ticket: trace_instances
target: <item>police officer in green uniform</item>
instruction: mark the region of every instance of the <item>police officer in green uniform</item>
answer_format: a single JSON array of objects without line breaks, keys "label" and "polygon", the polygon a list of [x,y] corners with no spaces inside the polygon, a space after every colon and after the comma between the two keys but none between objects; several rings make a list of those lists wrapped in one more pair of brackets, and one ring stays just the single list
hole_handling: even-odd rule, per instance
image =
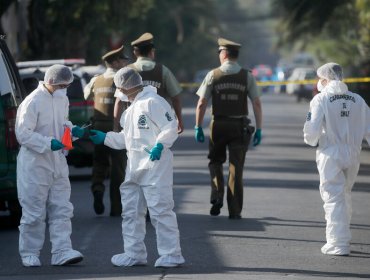
[{"label": "police officer in green uniform", "polygon": [[262,107],[254,78],[248,70],[242,68],[237,62],[239,51],[241,45],[232,41],[221,38],[218,41],[219,48],[218,50],[221,66],[210,71],[205,78],[197,92],[199,98],[196,109],[196,116],[195,137],[197,142],[204,142],[204,136],[202,125],[207,105],[209,99],[212,98],[212,119],[210,124],[209,159],[209,167],[211,178],[211,197],[210,201],[212,205],[210,212],[211,215],[216,216],[220,214],[220,210],[223,206],[224,188],[223,163],[226,161],[226,150],[228,147],[229,155],[229,173],[227,185],[227,200],[229,215],[229,219],[241,219],[241,213],[243,205],[243,170],[246,154],[251,137],[255,129],[250,123],[248,116],[248,99],[251,100],[253,110],[256,122],[256,131],[254,135],[253,142],[254,147],[261,143]]},{"label": "police officer in green uniform", "polygon": [[[184,130],[181,111],[182,110],[181,103],[180,94],[182,90],[177,80],[171,71],[165,65],[154,62],[155,56],[155,49],[153,41],[153,35],[150,33],[145,33],[137,39],[130,43],[133,48],[133,53],[137,59],[135,63],[127,65],[139,72],[142,77],[144,85],[151,85],[157,88],[157,93],[166,99],[172,106],[175,112],[178,122],[178,133],[180,133]],[[122,110],[116,106],[122,106],[122,103],[116,103],[115,111],[120,111]],[[120,116],[120,112],[116,115]]]},{"label": "police officer in green uniform", "polygon": [[[86,100],[94,100],[94,110],[93,125],[94,129],[100,130],[106,132],[114,130],[118,131],[119,129],[114,123],[113,114],[115,97],[114,96],[116,89],[113,80],[115,73],[127,64],[128,58],[124,53],[124,46],[109,52],[101,58],[105,62],[107,69],[103,74],[93,77],[89,83],[84,89],[84,96]],[[92,184],[91,188],[94,198],[94,209],[97,215],[103,214],[105,209],[103,202],[103,197],[105,189],[104,181],[108,174],[110,175],[110,199],[111,205],[110,216],[120,216],[122,211],[121,200],[119,188],[124,179],[127,159],[126,150],[115,150],[103,145],[96,145],[94,151],[92,177]]]}]

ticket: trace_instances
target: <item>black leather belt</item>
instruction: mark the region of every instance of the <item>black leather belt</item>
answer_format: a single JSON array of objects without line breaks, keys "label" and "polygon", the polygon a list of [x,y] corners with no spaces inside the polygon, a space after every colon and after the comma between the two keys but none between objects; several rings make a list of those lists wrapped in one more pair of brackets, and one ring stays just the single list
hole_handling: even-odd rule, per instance
[{"label": "black leather belt", "polygon": [[229,121],[236,120],[245,120],[249,118],[246,116],[226,116],[214,115],[213,118],[215,120],[231,120]]}]

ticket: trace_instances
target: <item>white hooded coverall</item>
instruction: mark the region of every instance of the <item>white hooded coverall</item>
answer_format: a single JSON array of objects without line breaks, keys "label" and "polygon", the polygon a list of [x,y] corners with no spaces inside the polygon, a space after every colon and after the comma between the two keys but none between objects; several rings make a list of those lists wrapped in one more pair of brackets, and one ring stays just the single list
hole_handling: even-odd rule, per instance
[{"label": "white hooded coverall", "polygon": [[59,93],[50,94],[41,81],[38,87],[23,101],[18,109],[15,130],[17,139],[21,147],[17,160],[17,183],[19,200],[22,207],[22,216],[19,228],[20,232],[19,241],[19,250],[21,257],[34,256],[38,257],[43,246],[45,235],[45,221],[47,213],[52,249],[52,264],[57,264],[63,256],[63,252],[71,251],[72,246],[70,236],[72,231],[71,220],[73,213],[73,207],[70,201],[71,190],[68,167],[63,150],[51,151],[51,140],[56,139],[61,141],[65,125],[72,128],[72,123],[68,121],[69,100],[65,94]]},{"label": "white hooded coverall", "polygon": [[[120,122],[123,128],[122,132],[108,132],[105,139],[104,144],[115,149],[127,149],[128,160],[125,181],[120,187],[122,204],[122,229],[125,255],[136,260],[142,260],[145,264],[147,257],[144,241],[146,230],[145,217],[147,206],[150,213],[151,221],[156,230],[158,254],[162,257],[174,257],[178,260],[182,259],[176,215],[173,211],[174,204],[172,187],[173,183],[173,156],[170,148],[177,138],[177,122],[169,104],[156,93],[156,89],[151,86],[145,86],[122,116]],[[143,148],[150,150],[156,143],[160,143],[164,146],[160,160],[151,161],[148,154]]]},{"label": "white hooded coverall", "polygon": [[326,222],[326,239],[327,243],[321,249],[324,254],[346,255],[350,253],[350,242],[351,238],[350,227],[351,213],[352,209],[351,204],[351,190],[355,181],[359,168],[361,146],[362,142],[365,137],[370,146],[370,113],[369,108],[363,99],[358,95],[349,91],[346,85],[342,82],[333,80],[326,85],[321,93],[317,94],[310,103],[310,109],[303,130],[305,143],[315,147],[318,143],[316,154],[316,160],[320,178],[320,193],[324,203],[325,216]]}]

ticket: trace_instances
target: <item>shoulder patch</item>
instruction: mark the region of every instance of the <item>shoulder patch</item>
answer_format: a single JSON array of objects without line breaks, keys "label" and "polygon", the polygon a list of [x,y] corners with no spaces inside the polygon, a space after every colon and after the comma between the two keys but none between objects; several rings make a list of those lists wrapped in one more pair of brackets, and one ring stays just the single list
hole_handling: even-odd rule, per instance
[{"label": "shoulder patch", "polygon": [[168,121],[172,121],[173,120],[169,113],[167,112],[166,111],[165,115]]},{"label": "shoulder patch", "polygon": [[306,121],[310,121],[311,119],[311,114],[312,116],[311,112],[308,112],[306,119]]},{"label": "shoulder patch", "polygon": [[146,116],[142,114],[142,115],[139,116],[138,121],[138,129],[147,129],[149,128],[147,122]]}]

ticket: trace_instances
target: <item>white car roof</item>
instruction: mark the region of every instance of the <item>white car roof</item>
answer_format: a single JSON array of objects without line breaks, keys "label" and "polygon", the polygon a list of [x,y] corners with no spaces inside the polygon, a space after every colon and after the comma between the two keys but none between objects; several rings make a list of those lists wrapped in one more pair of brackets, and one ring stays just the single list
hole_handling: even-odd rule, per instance
[{"label": "white car roof", "polygon": [[64,59],[44,60],[25,61],[17,62],[18,69],[19,68],[39,67],[47,67],[51,66],[55,64],[60,64],[69,66],[78,65],[82,65],[86,64],[85,59],[76,58],[78,59]]}]

